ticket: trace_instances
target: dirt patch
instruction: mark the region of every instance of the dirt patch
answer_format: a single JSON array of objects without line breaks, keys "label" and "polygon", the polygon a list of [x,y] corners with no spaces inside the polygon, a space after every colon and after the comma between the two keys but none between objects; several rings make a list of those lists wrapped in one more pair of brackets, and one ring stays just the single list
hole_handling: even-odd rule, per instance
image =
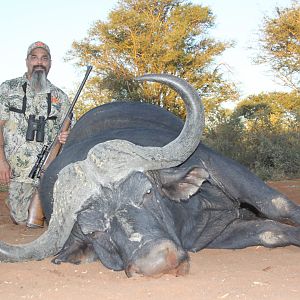
[{"label": "dirt patch", "polygon": [[[191,269],[189,275],[182,277],[175,277],[167,274],[158,279],[146,278],[141,277],[128,279],[124,272],[116,272],[108,270],[99,263],[84,264],[79,266],[68,264],[57,266],[51,263],[49,259],[38,261],[22,263],[0,264],[0,299],[106,299],[119,299],[123,300],[132,299],[187,299],[192,300],[206,299],[281,299],[299,299],[300,291],[300,248],[292,246],[282,248],[270,249],[262,247],[252,247],[241,250],[204,250],[191,255]],[[13,225],[8,216],[8,212],[3,202],[6,193],[0,193],[0,239],[12,243],[23,243],[34,239],[44,231],[42,230],[27,229],[23,226]],[[300,204],[300,179],[277,182],[270,182],[270,185],[288,196],[292,200]]]}]

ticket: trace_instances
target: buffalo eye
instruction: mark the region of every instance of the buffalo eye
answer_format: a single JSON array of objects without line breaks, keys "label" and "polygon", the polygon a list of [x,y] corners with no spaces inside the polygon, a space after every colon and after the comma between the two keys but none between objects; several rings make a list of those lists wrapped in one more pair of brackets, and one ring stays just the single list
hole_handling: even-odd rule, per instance
[{"label": "buffalo eye", "polygon": [[152,193],[152,189],[150,188],[148,189],[144,192],[144,194],[142,200],[139,205],[140,206],[142,206],[146,200],[147,201],[150,197],[151,199]]}]

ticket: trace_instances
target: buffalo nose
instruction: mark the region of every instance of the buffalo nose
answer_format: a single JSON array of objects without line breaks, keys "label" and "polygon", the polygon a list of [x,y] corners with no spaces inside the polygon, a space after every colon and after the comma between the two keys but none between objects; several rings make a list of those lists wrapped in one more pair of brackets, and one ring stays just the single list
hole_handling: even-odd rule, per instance
[{"label": "buffalo nose", "polygon": [[136,259],[133,263],[128,266],[125,271],[128,277],[131,277],[135,275],[139,274],[147,276],[158,277],[164,274],[172,274],[176,276],[180,276],[185,275],[189,272],[189,259],[188,255],[185,251],[178,249],[174,243],[170,241],[164,241],[157,244],[153,245],[149,251],[145,254]]}]

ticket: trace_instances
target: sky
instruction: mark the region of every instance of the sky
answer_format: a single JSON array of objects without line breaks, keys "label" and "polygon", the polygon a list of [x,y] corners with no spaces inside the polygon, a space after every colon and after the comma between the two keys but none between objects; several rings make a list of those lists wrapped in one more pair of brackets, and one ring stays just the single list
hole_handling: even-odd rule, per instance
[{"label": "sky", "polygon": [[[51,82],[64,90],[68,93],[78,87],[85,72],[85,68],[81,69],[75,68],[71,62],[65,62],[66,52],[70,50],[73,41],[80,41],[86,36],[96,20],[105,21],[110,11],[116,7],[118,0],[54,0],[48,1],[28,0],[24,1],[16,0],[0,0],[0,23],[1,33],[0,62],[0,82],[17,77],[22,76],[26,70],[25,59],[28,46],[39,39],[49,45],[52,57],[52,67],[48,76]],[[213,37],[221,41],[235,41],[234,48],[226,50],[222,56],[218,59],[220,64],[224,66],[223,71],[228,78],[235,81],[242,96],[263,92],[280,91],[287,91],[283,87],[274,82],[274,77],[269,72],[267,67],[253,65],[252,60],[253,54],[248,47],[255,45],[258,30],[265,16],[272,16],[276,6],[283,7],[289,7],[292,0],[191,0],[195,4],[209,6],[215,16],[216,27],[210,32]]]}]

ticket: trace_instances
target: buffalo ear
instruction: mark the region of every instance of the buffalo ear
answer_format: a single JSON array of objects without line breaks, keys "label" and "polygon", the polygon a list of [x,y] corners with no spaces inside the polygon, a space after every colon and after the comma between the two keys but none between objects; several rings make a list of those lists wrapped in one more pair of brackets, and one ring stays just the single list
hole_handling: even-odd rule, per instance
[{"label": "buffalo ear", "polygon": [[176,201],[187,200],[199,190],[203,182],[209,178],[209,173],[204,169],[198,166],[194,166],[187,168],[176,168],[161,170],[159,172],[162,185],[161,188],[162,192],[170,199]]}]

